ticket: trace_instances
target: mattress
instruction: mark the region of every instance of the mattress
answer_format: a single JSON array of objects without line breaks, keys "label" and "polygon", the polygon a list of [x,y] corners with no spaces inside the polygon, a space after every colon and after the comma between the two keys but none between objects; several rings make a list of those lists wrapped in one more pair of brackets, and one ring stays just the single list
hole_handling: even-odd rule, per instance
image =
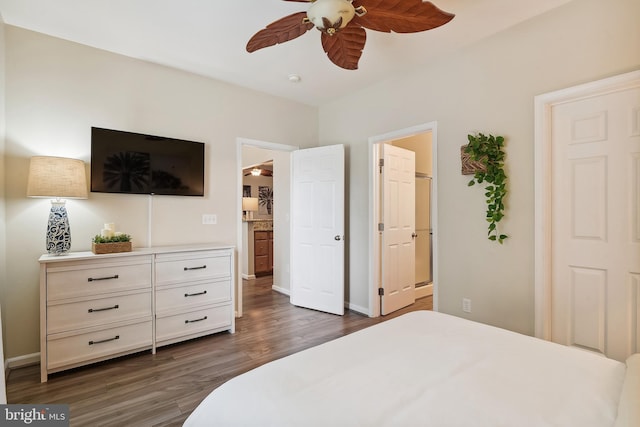
[{"label": "mattress", "polygon": [[590,352],[553,343],[479,323],[432,311],[416,311],[267,364],[232,379],[213,391],[188,417],[185,426],[431,426],[560,426],[601,427],[614,425],[627,370],[625,364]]}]

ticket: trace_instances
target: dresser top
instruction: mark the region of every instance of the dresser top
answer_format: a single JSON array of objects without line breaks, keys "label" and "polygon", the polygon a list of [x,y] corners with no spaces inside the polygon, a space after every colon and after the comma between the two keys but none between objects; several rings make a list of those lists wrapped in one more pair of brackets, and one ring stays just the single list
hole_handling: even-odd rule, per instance
[{"label": "dresser top", "polygon": [[71,252],[61,255],[56,255],[44,254],[39,259],[39,263],[48,263],[72,261],[91,259],[101,259],[128,256],[145,255],[180,252],[198,251],[205,250],[213,250],[234,249],[233,245],[222,244],[218,243],[210,243],[208,244],[175,245],[141,248],[134,248],[129,252],[123,252],[104,254],[95,254],[91,251]]}]

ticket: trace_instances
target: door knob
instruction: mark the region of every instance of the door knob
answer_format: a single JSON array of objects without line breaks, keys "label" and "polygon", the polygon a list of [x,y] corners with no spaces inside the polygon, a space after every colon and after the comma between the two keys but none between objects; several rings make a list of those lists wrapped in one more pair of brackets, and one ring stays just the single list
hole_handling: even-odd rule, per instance
[{"label": "door knob", "polygon": [[340,241],[341,240],[341,236],[340,235],[337,235],[333,238],[337,241]]},{"label": "door knob", "polygon": [[413,240],[414,239],[419,236],[418,235],[418,234],[414,232],[413,232],[411,236]]}]

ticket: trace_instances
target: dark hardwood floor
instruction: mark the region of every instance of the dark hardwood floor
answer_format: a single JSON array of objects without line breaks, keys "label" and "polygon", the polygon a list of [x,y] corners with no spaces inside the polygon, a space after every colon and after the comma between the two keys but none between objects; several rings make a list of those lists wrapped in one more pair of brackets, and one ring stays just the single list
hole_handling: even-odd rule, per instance
[{"label": "dark hardwood floor", "polygon": [[385,317],[371,318],[348,310],[343,317],[291,306],[289,297],[271,290],[271,276],[244,283],[244,316],[236,320],[236,334],[222,333],[160,348],[155,355],[145,352],[51,375],[47,383],[40,383],[39,365],[10,370],[7,384],[8,403],[68,404],[70,408],[70,426],[180,426],[193,409],[214,389],[235,376],[268,362],[336,338],[414,310],[432,309],[432,297],[422,298],[411,306]]}]

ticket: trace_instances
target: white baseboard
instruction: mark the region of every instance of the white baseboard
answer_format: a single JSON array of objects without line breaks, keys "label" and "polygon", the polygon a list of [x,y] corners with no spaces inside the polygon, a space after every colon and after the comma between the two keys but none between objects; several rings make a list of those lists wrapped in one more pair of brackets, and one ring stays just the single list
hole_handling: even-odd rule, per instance
[{"label": "white baseboard", "polygon": [[349,302],[345,302],[345,307],[350,310],[357,312],[366,316],[369,316],[369,310],[366,308]]},{"label": "white baseboard", "polygon": [[10,369],[14,369],[34,365],[40,363],[40,352],[30,354],[7,359],[5,362],[5,373]]},{"label": "white baseboard", "polygon": [[[365,315],[368,316],[368,309],[365,308],[354,304],[351,304],[345,301],[345,308],[352,310]],[[272,288],[275,291],[285,295],[290,296],[290,290],[273,285]]]},{"label": "white baseboard", "polygon": [[280,293],[285,295],[290,296],[290,290],[273,285],[272,287],[272,291],[273,290]]},{"label": "white baseboard", "polygon": [[417,287],[415,290],[415,298],[418,299],[429,296],[433,295],[433,283],[429,283],[428,285]]},{"label": "white baseboard", "polygon": [[252,274],[252,275],[247,274],[243,273],[242,274],[242,279],[247,280],[252,280],[256,279],[256,276]]}]

